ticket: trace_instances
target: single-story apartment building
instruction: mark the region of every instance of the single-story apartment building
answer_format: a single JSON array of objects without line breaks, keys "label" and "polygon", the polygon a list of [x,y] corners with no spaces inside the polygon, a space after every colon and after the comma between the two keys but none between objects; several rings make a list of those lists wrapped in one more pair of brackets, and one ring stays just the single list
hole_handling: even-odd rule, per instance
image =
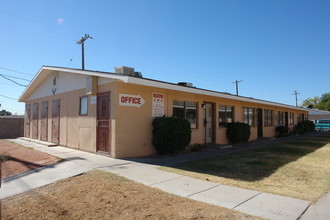
[{"label": "single-story apartment building", "polygon": [[192,130],[192,138],[191,143],[202,143],[227,144],[226,129],[226,124],[232,122],[244,122],[252,126],[250,140],[255,140],[261,137],[272,137],[276,135],[275,128],[280,125],[293,129],[294,125],[308,117],[308,110],[284,104],[202,89],[194,87],[189,83],[182,83],[176,84],[143,78],[140,73],[129,67],[121,67],[115,68],[115,73],[47,66],[43,66],[39,71],[19,98],[19,102],[25,102],[25,136],[27,137],[55,143],[60,145],[91,152],[102,152],[116,158],[146,156],[156,153],[152,143],[152,121],[154,117],[169,116],[186,118],[190,122]]}]

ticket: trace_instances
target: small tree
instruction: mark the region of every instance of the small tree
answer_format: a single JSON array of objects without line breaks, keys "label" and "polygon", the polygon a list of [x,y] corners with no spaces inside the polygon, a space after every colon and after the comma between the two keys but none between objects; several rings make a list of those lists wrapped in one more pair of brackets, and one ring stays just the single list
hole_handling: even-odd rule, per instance
[{"label": "small tree", "polygon": [[13,114],[10,112],[5,110],[1,110],[0,112],[0,116],[10,116]]}]

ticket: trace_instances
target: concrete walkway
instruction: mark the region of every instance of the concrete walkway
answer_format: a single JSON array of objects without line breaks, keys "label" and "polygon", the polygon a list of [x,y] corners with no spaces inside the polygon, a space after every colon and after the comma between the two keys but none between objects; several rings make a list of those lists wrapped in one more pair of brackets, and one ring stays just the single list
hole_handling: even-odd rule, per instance
[{"label": "concrete walkway", "polygon": [[[159,165],[154,165],[128,160],[122,160],[58,146],[54,147],[50,147],[20,139],[14,139],[10,141],[65,159],[63,162],[50,166],[31,171],[4,179],[2,185],[0,192],[0,199],[24,192],[31,189],[50,184],[58,180],[78,175],[93,169],[97,169],[102,170],[116,174],[146,185],[157,188],[169,193],[196,200],[224,207],[253,215],[271,219],[292,220],[300,218],[309,206],[311,202],[307,201],[250,190],[213,183],[159,170]],[[312,216],[318,212],[317,207],[314,212],[306,211]],[[329,205],[330,198],[325,203]],[[328,219],[328,215],[321,219]]]}]

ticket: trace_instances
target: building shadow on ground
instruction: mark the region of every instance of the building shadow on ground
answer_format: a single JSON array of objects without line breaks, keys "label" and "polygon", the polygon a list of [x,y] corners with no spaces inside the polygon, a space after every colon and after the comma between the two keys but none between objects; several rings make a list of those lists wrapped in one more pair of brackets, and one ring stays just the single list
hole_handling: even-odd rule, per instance
[{"label": "building shadow on ground", "polygon": [[177,164],[170,165],[170,167],[193,172],[200,173],[238,180],[245,181],[256,181],[264,179],[272,174],[281,167],[287,164],[297,160],[308,154],[312,153],[330,143],[330,135],[313,136],[307,139],[293,140],[286,142],[280,142],[262,146],[260,146],[247,150],[241,149],[241,151],[225,155]]}]

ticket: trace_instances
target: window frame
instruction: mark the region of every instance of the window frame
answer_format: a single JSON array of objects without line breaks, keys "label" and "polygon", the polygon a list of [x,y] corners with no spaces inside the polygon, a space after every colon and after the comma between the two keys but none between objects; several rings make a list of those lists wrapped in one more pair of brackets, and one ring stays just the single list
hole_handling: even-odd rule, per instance
[{"label": "window frame", "polygon": [[277,125],[284,125],[284,112],[282,111],[278,111],[278,113],[277,117],[278,115],[277,120]]},{"label": "window frame", "polygon": [[274,120],[273,121],[274,117],[274,111],[269,109],[264,109],[264,126],[267,127],[271,127],[275,124],[273,122]]},{"label": "window frame", "polygon": [[[198,117],[199,119],[198,110],[198,102],[188,101],[186,101],[172,100],[172,116],[175,117],[181,117],[179,116],[175,116],[174,113],[175,112],[174,109],[176,105],[177,107],[175,108],[181,108],[178,106],[182,106],[183,112],[183,118],[189,121],[190,125],[191,125],[191,129],[198,129]],[[192,123],[191,120],[187,118],[187,111],[192,111],[190,110],[195,110],[195,120],[193,120],[196,123]],[[188,105],[194,102],[195,106]],[[184,105],[178,105],[180,102],[180,104],[182,103]],[[174,102],[177,102],[177,105],[174,104]],[[180,115],[182,115],[181,113]]]},{"label": "window frame", "polygon": [[[247,107],[243,107],[243,119],[244,123],[245,123],[251,126],[252,127],[256,127],[256,108]],[[252,119],[251,117],[250,115],[252,115]],[[245,114],[246,113],[248,114]]]},{"label": "window frame", "polygon": [[289,125],[293,125],[294,123],[294,113],[293,112],[289,112]]},{"label": "window frame", "polygon": [[[221,104],[217,107],[219,107],[218,111],[218,115],[219,119],[218,126],[221,128],[226,128],[228,123],[231,123],[235,121],[235,107],[233,106],[225,105],[221,105]],[[221,118],[220,114],[224,113],[220,111],[221,106],[222,107],[224,107],[225,111],[224,110],[225,122],[222,122],[220,121],[222,117]],[[228,122],[227,112],[231,112],[231,122]],[[229,110],[231,111],[227,111],[227,109]]]},{"label": "window frame", "polygon": [[[79,115],[82,116],[87,116],[88,114],[88,96],[82,96],[80,97],[79,98]],[[83,104],[82,101],[83,100],[85,100],[86,98],[86,105],[85,103],[86,107],[86,109],[83,113],[82,111],[83,109],[81,108],[85,106],[81,105]]]}]

